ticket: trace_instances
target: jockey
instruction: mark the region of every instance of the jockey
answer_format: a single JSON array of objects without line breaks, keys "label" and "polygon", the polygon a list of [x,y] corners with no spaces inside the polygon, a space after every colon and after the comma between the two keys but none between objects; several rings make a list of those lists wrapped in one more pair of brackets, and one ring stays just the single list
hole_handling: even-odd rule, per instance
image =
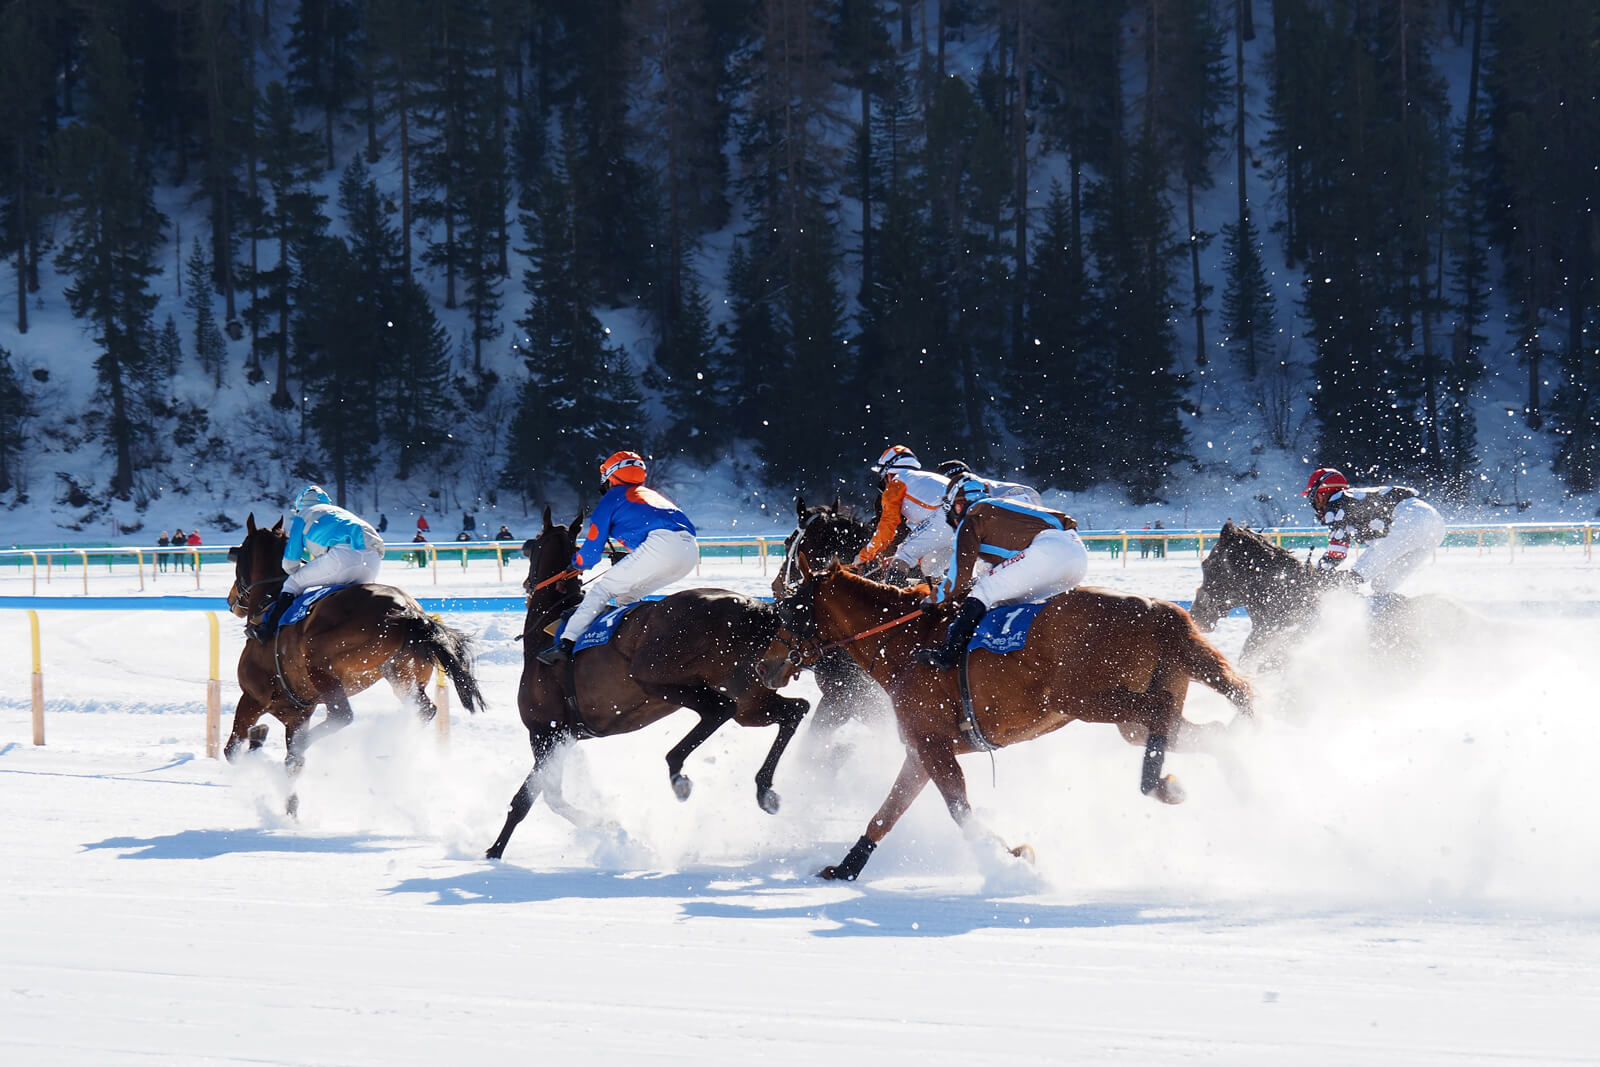
[{"label": "jockey", "polygon": [[575,642],[613,599],[617,605],[626,605],[692,572],[699,561],[694,525],[682,511],[660,493],[644,485],[648,472],[642,457],[632,451],[618,451],[599,466],[606,489],[571,562],[572,569],[582,573],[600,561],[610,540],[632,550],[589,585],[582,600],[563,625],[560,640],[536,655],[541,662],[552,665],[570,660]]},{"label": "jockey", "polygon": [[1043,500],[1038,490],[1029,485],[977,475],[962,460],[947,460],[938,464],[938,472],[948,479],[953,479],[960,475],[973,475],[985,484],[988,496],[993,497],[1019,500],[1037,506],[1043,506]]},{"label": "jockey", "polygon": [[888,549],[903,523],[909,531],[889,560],[888,571],[892,577],[902,577],[915,567],[920,567],[925,575],[945,569],[952,546],[948,532],[940,521],[943,495],[949,483],[943,475],[923,470],[917,457],[904,445],[895,445],[884,451],[872,470],[880,475],[880,517],[874,536],[858,553],[852,565],[858,567],[874,562]]},{"label": "jockey", "polygon": [[1343,474],[1334,468],[1319,468],[1312,473],[1302,494],[1308,497],[1319,522],[1329,528],[1329,545],[1318,565],[1331,570],[1345,561],[1351,541],[1367,547],[1351,569],[1369,584],[1375,598],[1388,602],[1400,584],[1442,544],[1446,529],[1442,517],[1409,486],[1384,486],[1352,488]]},{"label": "jockey", "polygon": [[[946,577],[933,594],[933,604],[959,600],[960,606],[942,647],[918,649],[914,660],[943,670],[956,666],[983,616],[993,607],[1047,598],[1081,584],[1088,571],[1088,553],[1077,532],[1075,519],[1055,510],[1009,498],[990,496],[984,482],[974,476],[957,474],[943,499],[948,524],[955,527],[955,553]],[[975,573],[980,562],[988,565],[984,574]]]},{"label": "jockey", "polygon": [[333,504],[325,490],[314,484],[302,489],[291,504],[293,512],[283,558],[283,568],[288,575],[277,598],[264,614],[257,630],[260,637],[269,636],[276,628],[276,621],[297,595],[312,587],[375,582],[383,558],[384,546],[380,536],[372,526],[354,513]]}]

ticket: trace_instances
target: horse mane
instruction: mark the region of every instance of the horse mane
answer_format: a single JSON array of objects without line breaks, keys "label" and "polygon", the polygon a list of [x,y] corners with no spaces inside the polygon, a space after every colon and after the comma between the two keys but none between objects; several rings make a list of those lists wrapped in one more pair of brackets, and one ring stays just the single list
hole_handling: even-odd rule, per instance
[{"label": "horse mane", "polygon": [[1244,547],[1255,563],[1261,566],[1281,565],[1285,561],[1298,564],[1292,552],[1277,545],[1263,534],[1247,526],[1228,522],[1224,527],[1221,533],[1222,538],[1228,538],[1231,534],[1237,544]]}]

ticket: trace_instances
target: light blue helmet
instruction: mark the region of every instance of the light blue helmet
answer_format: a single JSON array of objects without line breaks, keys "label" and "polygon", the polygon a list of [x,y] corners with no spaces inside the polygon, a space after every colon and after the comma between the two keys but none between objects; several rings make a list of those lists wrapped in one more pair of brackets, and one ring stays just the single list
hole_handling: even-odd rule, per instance
[{"label": "light blue helmet", "polygon": [[293,502],[292,509],[297,513],[318,504],[332,504],[331,499],[325,490],[314,484],[307,486],[298,493]]},{"label": "light blue helmet", "polygon": [[959,474],[951,479],[944,495],[943,503],[946,510],[950,511],[956,502],[963,502],[968,506],[990,496],[988,486],[981,480],[969,474]]}]

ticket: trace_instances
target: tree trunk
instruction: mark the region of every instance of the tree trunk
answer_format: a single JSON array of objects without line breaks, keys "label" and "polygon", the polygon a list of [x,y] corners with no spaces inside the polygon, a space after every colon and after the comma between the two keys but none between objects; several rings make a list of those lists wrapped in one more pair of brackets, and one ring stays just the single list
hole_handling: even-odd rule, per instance
[{"label": "tree trunk", "polygon": [[1016,276],[1013,288],[1012,309],[1012,355],[1016,368],[1021,367],[1025,349],[1025,329],[1024,318],[1029,281],[1028,218],[1029,184],[1027,110],[1028,44],[1026,13],[1026,0],[1017,0],[1017,34],[1015,67],[1017,87],[1014,124],[1015,168],[1015,210]]},{"label": "tree trunk", "polygon": [[1206,366],[1208,361],[1206,349],[1205,326],[1206,309],[1202,294],[1203,283],[1200,270],[1199,243],[1196,231],[1194,181],[1187,181],[1186,188],[1187,222],[1189,238],[1188,242],[1191,256],[1192,288],[1194,299],[1193,312],[1196,348],[1195,361],[1197,366]]}]

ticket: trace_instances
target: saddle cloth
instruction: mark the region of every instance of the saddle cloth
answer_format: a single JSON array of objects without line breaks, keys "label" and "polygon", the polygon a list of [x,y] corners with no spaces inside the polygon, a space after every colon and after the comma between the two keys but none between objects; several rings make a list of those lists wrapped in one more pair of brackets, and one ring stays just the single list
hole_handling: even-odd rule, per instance
[{"label": "saddle cloth", "polygon": [[320,586],[299,594],[282,616],[278,624],[279,628],[287,627],[301,622],[309,615],[311,607],[325,597],[339,590],[347,587],[349,583],[338,585]]},{"label": "saddle cloth", "polygon": [[573,653],[595,646],[607,643],[613,638],[617,626],[626,614],[646,601],[642,600],[608,610],[587,627],[585,631],[574,643]]},{"label": "saddle cloth", "polygon": [[1046,606],[1044,601],[1003,606],[992,609],[984,616],[968,646],[969,651],[981,649],[1000,654],[1016,651],[1025,646],[1028,633],[1038,613]]}]

